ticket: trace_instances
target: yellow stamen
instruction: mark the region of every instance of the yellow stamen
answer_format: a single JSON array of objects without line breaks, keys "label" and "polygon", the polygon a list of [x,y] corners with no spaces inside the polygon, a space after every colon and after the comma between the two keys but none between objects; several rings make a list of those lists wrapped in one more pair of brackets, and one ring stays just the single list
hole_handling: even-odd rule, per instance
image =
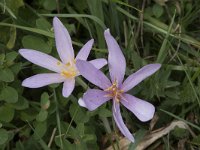
[{"label": "yellow stamen", "polygon": [[61,65],[61,62],[58,61],[57,64],[58,66]]},{"label": "yellow stamen", "polygon": [[68,67],[72,64],[69,62],[65,64],[67,67]]},{"label": "yellow stamen", "polygon": [[72,78],[76,76],[77,72],[75,71],[67,71],[65,70],[61,72],[61,75],[66,77],[67,78]]},{"label": "yellow stamen", "polygon": [[122,97],[122,94],[124,91],[120,89],[118,89],[117,82],[116,81],[112,84],[113,85],[104,90],[105,91],[109,93],[104,96],[107,97],[111,97],[115,99],[117,103],[118,102],[119,102]]},{"label": "yellow stamen", "polygon": [[[73,78],[78,74],[74,61],[75,63],[75,59],[72,59],[74,60],[67,62],[69,63],[63,64],[62,63],[62,68],[61,75],[67,78]],[[61,62],[57,62],[57,65],[61,65]]]}]

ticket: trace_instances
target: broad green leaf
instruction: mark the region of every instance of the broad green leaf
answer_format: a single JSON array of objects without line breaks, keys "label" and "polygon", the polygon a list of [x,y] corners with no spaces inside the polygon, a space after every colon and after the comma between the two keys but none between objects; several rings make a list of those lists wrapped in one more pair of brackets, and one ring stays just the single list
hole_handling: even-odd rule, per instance
[{"label": "broad green leaf", "polygon": [[1,106],[0,109],[0,121],[6,122],[10,122],[12,120],[14,116],[14,111],[15,113],[14,109],[7,105],[3,105],[5,106]]},{"label": "broad green leaf", "polygon": [[164,11],[163,7],[157,4],[154,4],[152,10],[154,15],[158,18],[161,16],[162,16],[162,15]]},{"label": "broad green leaf", "polygon": [[192,143],[199,145],[200,145],[200,135],[197,136],[192,139]]},{"label": "broad green leaf", "polygon": [[47,20],[43,18],[40,18],[36,20],[36,26],[40,29],[50,31],[52,27],[52,26]]},{"label": "broad green leaf", "polygon": [[82,139],[84,142],[91,141],[96,141],[96,135],[92,134],[85,134]]},{"label": "broad green leaf", "polygon": [[24,4],[23,0],[13,0],[15,1],[11,0],[6,0],[6,4],[8,8],[10,8],[15,15],[18,13],[18,9],[23,6],[24,6]]},{"label": "broad green leaf", "polygon": [[46,93],[44,93],[41,95],[41,99],[40,104],[41,104],[41,108],[45,110],[49,108],[50,104],[49,96],[48,93],[44,92]]},{"label": "broad green leaf", "polygon": [[8,137],[8,132],[4,129],[0,129],[0,145],[5,144],[7,142],[9,135]]},{"label": "broad green leaf", "polygon": [[175,127],[173,131],[171,133],[175,138],[179,139],[183,138],[181,139],[188,137],[189,136],[189,132],[185,129],[183,128]]},{"label": "broad green leaf", "polygon": [[10,68],[15,75],[17,75],[21,69],[22,67],[22,62],[18,62],[20,63],[16,63],[11,66],[10,67]]},{"label": "broad green leaf", "polygon": [[31,121],[35,119],[37,114],[35,110],[33,109],[27,109],[27,110],[20,112],[20,119],[24,121]]},{"label": "broad green leaf", "polygon": [[34,135],[33,135],[36,140],[38,140],[44,136],[47,130],[47,123],[45,122],[36,122],[34,133]]},{"label": "broad green leaf", "polygon": [[15,81],[14,80],[14,75],[12,71],[8,68],[4,68],[6,69],[0,69],[0,81],[9,82]]},{"label": "broad green leaf", "polygon": [[51,11],[56,9],[57,7],[57,5],[56,0],[50,0],[52,1],[46,0],[44,0],[43,7],[44,5],[44,8]]},{"label": "broad green leaf", "polygon": [[48,112],[45,110],[41,109],[39,113],[36,117],[36,119],[38,122],[42,122],[46,120],[48,115]]},{"label": "broad green leaf", "polygon": [[99,114],[98,112],[99,116],[104,117],[111,117],[112,116],[112,112],[109,110],[105,108],[100,108],[99,110]]},{"label": "broad green leaf", "polygon": [[7,64],[8,62],[11,63],[12,62],[17,58],[18,54],[17,52],[13,51],[8,53],[7,53],[5,57]]},{"label": "broad green leaf", "polygon": [[51,48],[49,44],[48,46],[48,42],[46,42],[43,38],[31,35],[26,35],[28,36],[24,36],[22,40],[23,47],[25,48],[37,50],[45,53],[50,53],[52,48],[52,46]]},{"label": "broad green leaf", "polygon": [[78,132],[81,138],[84,134],[84,129],[85,131],[84,125],[85,124],[81,123],[77,125],[76,129]]},{"label": "broad green leaf", "polygon": [[77,111],[76,111],[78,106],[74,104],[72,104],[69,109],[70,115],[73,119],[74,117],[74,121],[78,124],[80,123],[84,123],[87,122],[89,120],[89,116],[87,114],[86,116],[86,111],[82,109],[80,109]]},{"label": "broad green leaf", "polygon": [[0,54],[0,65],[4,65],[3,64],[5,60],[5,54]]},{"label": "broad green leaf", "polygon": [[[74,150],[75,149],[75,145],[70,143],[68,140],[64,139],[62,139],[62,145],[63,149],[70,150]],[[55,140],[56,145],[59,147],[61,147],[61,142],[59,137],[56,137]]]},{"label": "broad green leaf", "polygon": [[16,103],[18,100],[18,95],[17,91],[13,88],[9,86],[8,86],[1,91],[0,99],[6,101],[8,103]]},{"label": "broad green leaf", "polygon": [[17,102],[13,104],[12,103],[12,107],[16,109],[17,110],[23,110],[29,107],[29,103],[28,102],[25,98],[20,95]]}]

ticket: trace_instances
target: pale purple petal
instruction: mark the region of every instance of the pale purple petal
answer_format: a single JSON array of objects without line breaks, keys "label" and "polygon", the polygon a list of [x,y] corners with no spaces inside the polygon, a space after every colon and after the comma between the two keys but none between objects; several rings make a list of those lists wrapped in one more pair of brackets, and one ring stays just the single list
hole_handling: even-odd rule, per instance
[{"label": "pale purple petal", "polygon": [[91,64],[95,66],[95,68],[100,69],[107,64],[107,63],[106,59],[100,58],[98,59],[96,59],[89,61]]},{"label": "pale purple petal", "polygon": [[109,70],[112,82],[114,82],[116,80],[119,85],[121,84],[124,78],[124,76],[126,68],[126,62],[123,54],[118,44],[114,38],[110,33],[109,29],[105,30],[104,34],[108,48],[109,53],[108,58],[108,60]]},{"label": "pale purple petal", "polygon": [[73,60],[74,58],[74,50],[73,50],[71,38],[67,30],[61,22],[57,17],[54,17],[53,22],[53,24],[55,36],[56,45],[58,53],[63,63],[65,64]]},{"label": "pale purple petal", "polygon": [[107,92],[101,90],[95,89],[89,89],[85,92],[87,93],[84,93],[82,100],[85,102],[83,103],[82,101],[82,104],[84,104],[86,108],[90,110],[91,111],[95,110],[96,108],[100,106],[107,101],[110,100],[110,97],[107,96]]},{"label": "pale purple petal", "polygon": [[22,82],[22,86],[32,88],[37,88],[45,86],[51,84],[56,83],[60,83],[64,81],[65,79],[66,78],[60,75],[61,74],[53,73],[46,73],[42,74],[38,74],[30,77],[26,79]]},{"label": "pale purple petal", "polygon": [[64,82],[63,86],[62,93],[64,97],[69,97],[74,89],[75,85],[75,79],[73,78],[68,78],[70,79],[66,79]]},{"label": "pale purple petal", "polygon": [[53,57],[44,53],[34,50],[26,49],[20,49],[19,52],[22,56],[31,62],[35,64],[55,72],[60,73],[62,69],[59,65],[57,65],[60,61]]},{"label": "pale purple petal", "polygon": [[87,59],[92,48],[93,42],[94,44],[94,39],[89,40],[84,46],[83,46],[79,52],[76,57],[76,59],[84,60],[88,60]]},{"label": "pale purple petal", "polygon": [[76,65],[78,69],[80,74],[89,81],[102,89],[105,89],[111,86],[110,80],[99,70],[96,68],[91,64],[90,63],[83,60],[77,60]]},{"label": "pale purple petal", "polygon": [[83,99],[81,98],[79,98],[78,103],[81,107],[83,107],[87,108],[87,107]]},{"label": "pale purple petal", "polygon": [[148,77],[157,71],[161,66],[161,64],[151,64],[147,65],[143,67],[139,70],[128,77],[124,82],[122,86],[122,88],[125,92],[131,89],[141,82],[146,78]]},{"label": "pale purple petal", "polygon": [[120,110],[120,106],[119,103],[115,102],[115,99],[113,105],[113,111],[112,109],[113,113],[114,119],[118,127],[124,136],[128,138],[131,142],[134,142],[134,138],[133,136],[128,129],[124,123],[122,118]]},{"label": "pale purple petal", "polygon": [[155,111],[155,107],[153,105],[146,101],[140,99],[128,94],[123,94],[123,98],[121,99],[121,103],[128,109],[133,113],[134,113],[136,117],[140,120],[144,122],[147,121],[148,121],[153,118]]}]

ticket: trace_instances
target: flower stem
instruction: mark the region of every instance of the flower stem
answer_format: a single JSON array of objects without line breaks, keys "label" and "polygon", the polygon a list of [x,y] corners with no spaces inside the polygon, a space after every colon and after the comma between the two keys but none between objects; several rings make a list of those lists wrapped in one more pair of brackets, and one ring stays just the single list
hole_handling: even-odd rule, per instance
[{"label": "flower stem", "polygon": [[[110,135],[112,131],[111,132],[111,128],[108,120],[107,117],[100,117],[100,118],[102,121],[107,133],[109,134],[109,138],[111,143],[112,143],[113,149],[115,149],[114,145],[113,144],[112,139]],[[76,78],[77,83],[83,87],[83,89],[87,90],[88,89],[88,85],[79,77]]]},{"label": "flower stem", "polygon": [[86,90],[88,89],[88,85],[79,77],[76,77],[76,82],[80,85]]},{"label": "flower stem", "polygon": [[[56,116],[58,129],[59,135],[61,135],[61,129],[60,120],[59,111],[57,98],[56,94],[55,89],[53,89],[54,99],[56,106]],[[60,138],[60,144],[62,150],[63,148],[62,137],[60,136],[59,136]]]},{"label": "flower stem", "polygon": [[108,133],[110,134],[112,132],[110,127],[108,119],[105,117],[100,117],[102,121],[107,132]]}]

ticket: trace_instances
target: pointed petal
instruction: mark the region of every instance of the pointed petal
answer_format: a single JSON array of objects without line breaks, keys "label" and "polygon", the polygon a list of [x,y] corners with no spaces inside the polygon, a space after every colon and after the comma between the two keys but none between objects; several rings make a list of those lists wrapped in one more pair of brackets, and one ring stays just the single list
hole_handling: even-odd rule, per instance
[{"label": "pointed petal", "polygon": [[121,115],[120,108],[120,107],[119,103],[116,103],[114,99],[113,108],[113,113],[114,119],[118,127],[124,136],[128,138],[131,142],[134,142],[134,138],[133,136],[128,129],[124,123]]},{"label": "pointed petal", "polygon": [[83,106],[85,105],[85,107],[89,109],[91,111],[95,110],[96,108],[100,106],[107,101],[110,100],[110,99],[111,98],[106,96],[107,92],[101,90],[95,89],[88,89],[84,95],[83,96],[82,100],[83,102],[80,101]]},{"label": "pointed petal", "polygon": [[133,113],[135,114],[137,118],[143,122],[148,121],[153,118],[155,111],[155,107],[151,104],[150,103],[140,99],[128,94],[123,94],[123,99],[121,99],[121,103],[128,109]]},{"label": "pointed petal", "polygon": [[32,88],[37,88],[45,86],[51,84],[56,83],[60,83],[64,81],[65,79],[66,78],[60,75],[61,74],[53,73],[46,73],[42,74],[38,74],[30,77],[26,79],[22,82],[22,86]]},{"label": "pointed petal", "polygon": [[122,88],[125,92],[131,89],[141,82],[148,77],[157,71],[161,66],[161,64],[150,64],[148,65],[147,65],[143,67],[139,70],[128,77],[124,82],[122,86]]},{"label": "pointed petal", "polygon": [[75,79],[73,78],[69,78],[71,79],[67,79],[64,81],[62,93],[64,97],[69,97],[74,89],[75,85]]},{"label": "pointed petal", "polygon": [[94,39],[89,40],[84,46],[83,46],[79,52],[76,57],[76,59],[84,60],[88,60],[87,59],[92,48],[93,42],[94,44]]},{"label": "pointed petal", "polygon": [[73,50],[71,38],[67,30],[61,22],[57,17],[54,17],[53,22],[53,24],[55,36],[56,45],[58,53],[63,63],[65,64],[73,60],[74,58],[74,50]]},{"label": "pointed petal", "polygon": [[20,49],[19,52],[22,56],[31,62],[35,64],[55,72],[60,73],[62,68],[58,65],[57,65],[60,61],[53,57],[44,53],[34,50],[26,49]]},{"label": "pointed petal", "polygon": [[83,107],[87,108],[87,107],[83,99],[81,98],[79,98],[78,103],[81,107]]},{"label": "pointed petal", "polygon": [[106,65],[107,63],[106,59],[100,58],[98,59],[96,59],[89,61],[91,64],[95,66],[95,68],[100,69]]},{"label": "pointed petal", "polygon": [[110,80],[99,70],[96,68],[91,64],[90,63],[83,60],[77,60],[76,65],[78,69],[80,74],[89,81],[102,89],[105,89],[111,86]]},{"label": "pointed petal", "polygon": [[113,81],[117,80],[118,84],[121,84],[123,80],[126,68],[126,62],[123,54],[118,44],[114,38],[110,33],[109,29],[105,30],[104,34],[108,48],[109,53],[108,58],[108,60],[109,70],[112,82],[115,82]]}]

